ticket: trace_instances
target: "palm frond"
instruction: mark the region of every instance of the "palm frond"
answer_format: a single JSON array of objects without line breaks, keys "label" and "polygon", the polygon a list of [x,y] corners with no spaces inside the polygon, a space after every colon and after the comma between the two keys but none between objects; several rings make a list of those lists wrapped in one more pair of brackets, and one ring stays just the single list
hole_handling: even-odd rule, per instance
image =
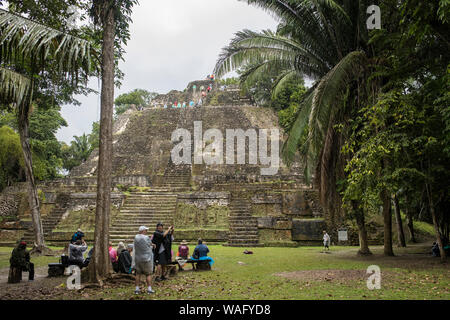
[{"label": "palm frond", "polygon": [[280,72],[279,76],[276,78],[273,84],[272,89],[272,97],[273,97],[277,96],[286,83],[295,79],[296,79],[300,82],[301,81],[303,81],[302,76],[302,74],[295,70],[289,69],[288,69],[283,72]]},{"label": "palm frond", "polygon": [[283,145],[282,150],[282,154],[283,160],[286,164],[290,164],[295,158],[295,156],[299,149],[299,144],[303,135],[308,124],[309,117],[311,110],[313,98],[314,96],[315,86],[314,86],[308,90],[302,103],[300,104],[298,113],[295,121],[289,133],[288,139],[286,141]]},{"label": "palm frond", "polygon": [[52,67],[57,67],[58,71],[65,74],[74,74],[83,69],[87,75],[91,70],[92,64],[92,55],[97,55],[89,41],[40,24],[16,14],[0,9],[0,29],[1,33],[0,38],[0,61],[12,64],[25,58],[36,59],[35,63],[42,63],[51,59]]},{"label": "palm frond", "polygon": [[318,84],[313,97],[311,112],[309,119],[309,140],[311,141],[312,153],[318,155],[320,152],[328,126],[330,125],[330,120],[342,104],[342,101],[339,97],[343,95],[347,86],[351,81],[356,79],[367,63],[365,52],[357,51],[350,53],[339,62]]},{"label": "palm frond", "polygon": [[32,86],[31,80],[27,77],[21,74],[6,68],[0,66],[0,99],[2,102],[15,103],[16,105],[20,105],[26,95],[30,93]]},{"label": "palm frond", "polygon": [[303,73],[314,76],[329,68],[325,62],[318,56],[296,41],[289,38],[278,35],[271,31],[267,30],[260,32],[255,32],[248,30],[244,30],[237,33],[234,38],[228,46],[224,48],[215,66],[214,73],[219,77],[242,66],[249,64],[257,64],[263,61],[275,59],[281,61],[285,64],[290,64],[291,68]]}]

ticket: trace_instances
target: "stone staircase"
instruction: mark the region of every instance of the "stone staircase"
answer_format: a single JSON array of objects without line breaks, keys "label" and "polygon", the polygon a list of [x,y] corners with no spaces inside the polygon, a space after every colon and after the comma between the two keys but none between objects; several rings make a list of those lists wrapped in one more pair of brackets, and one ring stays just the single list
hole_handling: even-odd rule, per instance
[{"label": "stone staircase", "polygon": [[124,204],[120,210],[119,214],[112,222],[110,229],[110,239],[115,245],[121,241],[127,244],[133,242],[135,236],[138,232],[139,227],[144,225],[150,228],[148,233],[152,233],[158,222],[162,222],[166,227],[174,223],[174,218],[177,202],[177,195],[169,193],[149,192],[145,193],[133,193],[127,197]]},{"label": "stone staircase", "polygon": [[239,247],[253,247],[260,246],[258,238],[258,227],[257,218],[251,215],[251,204],[249,199],[236,198],[231,200],[230,206],[229,227],[228,246]]},{"label": "stone staircase", "polygon": [[[66,211],[67,201],[68,203],[68,196],[58,202],[50,213],[42,220],[42,224],[44,235],[44,239],[47,239],[52,232],[56,227],[61,220],[62,217]],[[24,233],[23,239],[28,243],[33,243],[35,239],[34,230],[35,229],[31,228]]]},{"label": "stone staircase", "polygon": [[179,165],[175,166],[174,164],[170,163],[166,169],[164,175],[162,183],[157,187],[165,189],[176,191],[186,191],[190,189],[191,171],[191,165]]}]

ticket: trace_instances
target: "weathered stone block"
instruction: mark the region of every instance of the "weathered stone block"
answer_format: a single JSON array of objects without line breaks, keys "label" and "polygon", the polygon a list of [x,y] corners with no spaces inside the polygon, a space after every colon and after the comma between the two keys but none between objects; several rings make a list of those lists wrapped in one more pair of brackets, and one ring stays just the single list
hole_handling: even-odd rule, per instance
[{"label": "weathered stone block", "polygon": [[[186,240],[191,243],[196,244],[199,237],[207,242],[224,242],[228,240],[228,230],[219,230],[210,229],[212,230],[199,229],[183,230],[179,230],[175,229],[174,237],[176,238],[175,242],[173,243],[174,247],[178,245],[182,240]],[[195,246],[195,245],[191,249],[191,255]]]},{"label": "weathered stone block", "polygon": [[259,232],[259,239],[261,242],[270,241],[289,241],[292,239],[292,235],[291,230],[285,230],[265,229],[260,229]]},{"label": "weathered stone block", "polygon": [[325,228],[325,224],[324,220],[320,219],[293,219],[292,224],[293,224],[292,233],[292,239],[299,241],[320,241],[323,236],[322,232]]},{"label": "weathered stone block", "polygon": [[259,217],[258,220],[258,228],[263,228],[270,229],[274,228],[276,221],[274,217]]}]

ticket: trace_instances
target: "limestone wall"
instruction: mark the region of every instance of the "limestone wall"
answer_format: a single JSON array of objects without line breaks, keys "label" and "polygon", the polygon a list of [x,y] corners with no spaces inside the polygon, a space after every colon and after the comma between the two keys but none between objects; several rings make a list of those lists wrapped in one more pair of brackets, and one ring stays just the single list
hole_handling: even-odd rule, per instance
[{"label": "limestone wall", "polygon": [[5,218],[16,216],[19,207],[19,203],[20,203],[17,195],[15,194],[0,194],[0,217],[3,219],[7,219]]}]

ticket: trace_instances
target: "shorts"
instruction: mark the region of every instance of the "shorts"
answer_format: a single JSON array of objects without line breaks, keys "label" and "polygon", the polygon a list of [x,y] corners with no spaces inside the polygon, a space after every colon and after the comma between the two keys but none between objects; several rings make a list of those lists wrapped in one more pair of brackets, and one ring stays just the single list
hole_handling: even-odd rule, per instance
[{"label": "shorts", "polygon": [[324,247],[329,248],[329,241],[324,241]]},{"label": "shorts", "polygon": [[166,255],[166,252],[165,251],[157,255],[157,264],[160,265],[167,265],[169,262]]},{"label": "shorts", "polygon": [[143,261],[141,262],[136,262],[135,266],[136,274],[138,275],[143,274],[147,276],[152,274],[153,272],[153,265],[152,261]]}]

